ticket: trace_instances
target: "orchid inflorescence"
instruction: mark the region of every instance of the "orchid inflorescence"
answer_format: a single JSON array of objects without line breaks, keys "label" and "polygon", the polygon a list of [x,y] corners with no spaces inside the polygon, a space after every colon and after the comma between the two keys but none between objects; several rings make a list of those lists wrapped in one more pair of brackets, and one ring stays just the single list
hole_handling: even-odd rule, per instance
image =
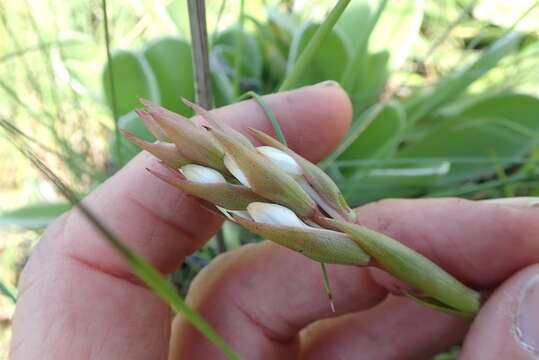
[{"label": "orchid inflorescence", "polygon": [[184,99],[185,104],[193,108],[206,122],[205,126],[143,99],[139,99],[147,108],[136,112],[157,141],[152,143],[141,140],[124,131],[129,139],[158,158],[171,171],[167,174],[149,170],[152,174],[198,199],[202,205],[222,213],[230,220],[263,237],[285,246],[321,263],[380,267],[413,287],[417,294],[405,293],[415,300],[433,308],[462,317],[471,318],[478,311],[480,304],[479,294],[461,283],[431,261],[397,241],[358,224],[355,212],[349,207],[336,184],[321,169],[266,133],[249,127],[250,134],[264,145],[256,147],[249,138],[226,124],[214,118],[213,114]]}]

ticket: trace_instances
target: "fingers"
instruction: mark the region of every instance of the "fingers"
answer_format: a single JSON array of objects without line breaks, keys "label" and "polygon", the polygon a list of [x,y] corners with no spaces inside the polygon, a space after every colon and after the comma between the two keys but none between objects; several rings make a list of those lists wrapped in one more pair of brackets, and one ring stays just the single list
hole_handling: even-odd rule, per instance
[{"label": "fingers", "polygon": [[484,305],[474,323],[466,339],[459,359],[463,360],[482,359],[497,359],[530,360],[537,359],[539,355],[539,265],[533,265],[517,273],[508,280],[499,288],[494,293]]},{"label": "fingers", "polygon": [[[299,347],[296,337],[299,330],[316,320],[332,316],[322,286],[318,265],[288,250],[262,243],[226,256],[223,260],[210,265],[193,285],[188,299],[241,353],[260,356],[265,359],[295,358]],[[537,208],[520,208],[455,199],[435,199],[431,200],[390,200],[374,203],[358,209],[359,220],[365,225],[389,235],[415,249],[475,288],[484,289],[493,288],[522,267],[539,262],[539,243],[536,236],[539,224],[539,212]],[[369,268],[337,267],[330,267],[330,278],[338,314],[365,310],[380,302],[396,284],[391,277]],[[196,358],[195,354],[218,359],[219,354],[180,318],[174,323],[175,359],[183,357]],[[230,321],[235,315],[238,320]]]},{"label": "fingers", "polygon": [[[21,289],[13,325],[12,359],[62,359],[85,358],[114,359],[165,359],[168,353],[170,314],[168,307],[150,291],[131,281],[130,269],[79,214],[72,212],[64,216],[49,228],[22,274],[20,285]],[[163,273],[174,269],[184,257],[202,245],[220,226],[221,220],[196,204],[193,200],[147,173],[144,168],[157,166],[156,160],[144,153],[134,159],[123,169],[84,200],[123,241],[150,259]],[[325,86],[321,85],[268,96],[266,100],[280,122],[290,144],[308,158],[317,160],[331,149],[341,138],[350,122],[351,112],[347,95],[337,86]],[[259,106],[251,100],[216,110],[217,117],[235,126],[251,126],[267,131],[271,126]]]},{"label": "fingers", "polygon": [[[358,217],[363,224],[388,235],[402,242],[426,256],[455,276],[475,288],[492,288],[523,267],[539,262],[539,208],[534,206],[526,207],[516,207],[457,199],[423,199],[421,200],[385,200],[373,203],[358,209]],[[378,271],[374,277],[382,281]]]},{"label": "fingers", "polygon": [[462,340],[469,325],[468,321],[445,315],[408,300],[407,298],[390,296],[384,303],[363,313],[355,313],[333,319],[324,320],[313,324],[302,332],[302,348],[301,359],[310,360],[343,359],[356,359],[360,353],[362,359],[377,360],[386,360],[390,359],[409,360],[429,359]]},{"label": "fingers", "polygon": [[[300,349],[295,335],[304,327],[315,320],[333,316],[322,283],[319,264],[281,246],[266,241],[261,243],[243,247],[222,255],[203,270],[192,284],[187,301],[199,311],[232,346],[247,359],[295,359]],[[369,308],[380,302],[386,295],[386,291],[371,280],[366,269],[347,266],[327,265],[337,311],[337,315]],[[222,359],[226,358],[179,315],[173,325],[171,359]]]}]

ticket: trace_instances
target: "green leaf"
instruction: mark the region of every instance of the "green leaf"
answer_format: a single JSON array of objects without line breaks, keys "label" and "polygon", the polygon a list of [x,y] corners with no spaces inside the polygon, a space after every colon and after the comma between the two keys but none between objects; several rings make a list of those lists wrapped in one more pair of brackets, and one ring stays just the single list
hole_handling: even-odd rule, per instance
[{"label": "green leaf", "polygon": [[213,47],[221,44],[221,51],[225,52],[225,59],[227,59],[232,68],[234,63],[233,58],[227,51],[222,49],[227,49],[233,53],[234,53],[236,46],[236,40],[238,35],[238,31],[241,31],[242,47],[242,66],[249,69],[249,74],[242,74],[259,79],[261,77],[262,69],[262,55],[257,41],[255,37],[245,30],[241,30],[237,27],[232,27],[219,33],[216,37],[212,46]]},{"label": "green leaf", "polygon": [[394,70],[400,68],[410,53],[414,44],[419,37],[419,33],[423,18],[423,14],[424,2],[420,0],[402,0],[400,1],[389,1],[382,14],[370,38],[369,45],[369,53],[384,51],[390,52],[390,69]]},{"label": "green leaf", "polygon": [[191,116],[193,111],[180,101],[179,96],[194,100],[195,93],[194,86],[194,79],[191,54],[191,46],[185,41],[179,38],[167,37],[163,37],[151,42],[144,49],[143,53],[148,62],[155,77],[161,98],[160,105],[170,110],[185,116]]},{"label": "green leaf", "polygon": [[7,211],[0,213],[0,226],[21,226],[31,228],[35,228],[44,227],[48,225],[65,212],[71,208],[71,205],[67,203],[37,203],[13,210]]},{"label": "green leaf", "polygon": [[407,198],[416,196],[423,193],[432,187],[440,183],[443,178],[447,175],[450,169],[450,163],[447,161],[430,161],[429,163],[419,162],[415,163],[412,159],[406,164],[396,167],[395,166],[368,170],[366,175],[360,173],[345,182],[340,182],[339,185],[346,195],[346,200],[353,206],[358,206],[370,202],[386,198]]},{"label": "green leaf", "polygon": [[390,53],[386,51],[379,52],[365,55],[363,62],[361,64],[361,68],[354,75],[356,78],[349,93],[355,113],[361,112],[369,106],[375,103],[385,88],[389,75],[389,67]]},{"label": "green leaf", "polygon": [[[113,53],[111,61],[113,72],[112,76],[114,81],[116,103],[119,116],[126,114],[135,109],[140,107],[137,97],[139,96],[147,98],[156,103],[160,103],[160,97],[156,79],[149,65],[144,56],[137,52],[123,50],[119,50]],[[103,73],[103,83],[106,99],[109,105],[112,109],[113,98],[109,79],[110,69],[108,63]]]},{"label": "green leaf", "polygon": [[539,99],[530,96],[515,94],[501,94],[482,100],[468,107],[461,112],[445,119],[444,123],[424,135],[422,139],[406,146],[397,154],[397,158],[453,157],[458,158],[475,158],[479,157],[492,158],[492,163],[456,163],[451,166],[451,171],[444,178],[444,183],[450,183],[477,178],[495,173],[497,165],[505,166],[510,163],[506,160],[497,160],[497,158],[517,158],[526,154],[537,141],[539,129],[539,122],[537,118],[539,111]]},{"label": "green leaf", "polygon": [[372,19],[376,10],[373,1],[369,0],[352,0],[336,24],[336,28],[340,31],[350,50],[354,54],[358,51],[362,51],[362,44],[365,39],[369,37],[369,33]]},{"label": "green leaf", "polygon": [[[333,29],[324,41],[298,82],[293,85],[297,87],[314,84],[326,80],[331,80],[340,81],[344,69],[349,60],[349,52],[341,35],[334,29]],[[299,56],[320,26],[319,24],[307,24],[296,33],[291,46],[287,68],[291,69],[294,63],[298,60]]]},{"label": "green leaf", "polygon": [[353,126],[366,126],[365,130],[358,136],[354,142],[350,144],[346,150],[339,158],[341,160],[374,159],[383,157],[391,153],[391,150],[394,149],[400,139],[400,135],[405,126],[405,114],[401,106],[397,103],[393,103],[388,105],[372,120],[370,124],[363,124],[357,123]]},{"label": "green leaf", "polygon": [[413,123],[443,106],[454,100],[465,92],[468,87],[476,80],[480,78],[491,69],[496,66],[501,59],[515,50],[520,41],[521,35],[517,33],[510,33],[497,41],[486,49],[474,62],[465,67],[460,71],[451,74],[438,82],[426,93],[407,102],[407,112],[410,123]]},{"label": "green leaf", "polygon": [[190,35],[190,30],[189,15],[187,1],[170,1],[166,7],[167,12],[170,18],[174,23],[178,29],[179,34],[187,39]]},{"label": "green leaf", "polygon": [[[226,73],[231,75],[234,71],[233,65],[234,67],[235,50],[228,46],[221,45],[217,45],[212,48],[213,57],[215,56],[217,63],[213,63],[216,65]],[[248,83],[247,87],[252,89],[253,85],[249,83],[256,83],[258,88],[260,85],[261,68],[257,67],[261,64],[248,61],[242,61],[240,64],[240,70],[242,81]]]},{"label": "green leaf", "polygon": [[211,77],[212,81],[212,87],[214,94],[214,99],[215,107],[219,107],[224,106],[230,104],[234,101],[234,90],[230,78],[222,71],[212,71]]},{"label": "green leaf", "polygon": [[16,303],[17,299],[17,292],[15,288],[10,284],[6,281],[1,280],[0,278],[0,294],[8,298],[14,303]]},{"label": "green leaf", "polygon": [[[63,56],[62,61],[57,63],[57,67],[64,67],[70,75],[66,79],[75,84],[77,91],[85,92],[91,97],[99,100],[102,89],[100,79],[102,68],[100,57],[95,55],[100,53],[99,45],[90,37],[78,33],[75,37],[71,38],[60,44]],[[58,78],[66,78],[65,74],[58,74]]]}]

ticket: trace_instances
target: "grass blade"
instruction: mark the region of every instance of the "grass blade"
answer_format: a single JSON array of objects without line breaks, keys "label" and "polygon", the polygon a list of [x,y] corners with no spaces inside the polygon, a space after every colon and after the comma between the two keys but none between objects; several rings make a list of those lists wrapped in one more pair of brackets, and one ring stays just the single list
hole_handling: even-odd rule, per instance
[{"label": "grass blade", "polygon": [[339,0],[314,35],[309,43],[285,78],[278,91],[280,92],[292,89],[303,73],[311,61],[313,57],[335,25],[338,20],[350,2],[350,0]]},{"label": "grass blade", "polygon": [[[12,137],[8,138],[20,152],[31,161],[34,166],[46,177],[50,180],[57,189],[72,205],[77,207],[86,218],[99,232],[103,237],[124,259],[127,262],[134,274],[138,276],[145,284],[170,305],[175,311],[179,312],[195,327],[211,341],[231,359],[236,360],[242,359],[196,311],[187,305],[170,282],[143,257],[132,250],[107,227],[101,222],[94,212],[84,205],[76,194],[49,168],[39,158],[16,133],[11,132]],[[5,130],[10,131],[1,122],[0,124]]]},{"label": "grass blade", "polygon": [[123,161],[120,137],[121,137],[118,124],[119,116],[117,106],[115,83],[113,73],[114,75],[113,65],[111,60],[110,39],[107,8],[107,0],[102,0],[102,8],[104,19],[103,23],[104,25],[105,41],[107,57],[107,65],[109,69],[109,83],[111,91],[111,105],[114,121],[114,129],[116,149],[118,165],[123,164]]}]

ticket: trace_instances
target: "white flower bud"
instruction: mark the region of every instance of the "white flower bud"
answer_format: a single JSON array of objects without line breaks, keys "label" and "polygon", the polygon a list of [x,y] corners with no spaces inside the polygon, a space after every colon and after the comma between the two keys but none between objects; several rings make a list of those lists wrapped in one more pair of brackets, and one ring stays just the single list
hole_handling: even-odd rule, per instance
[{"label": "white flower bud", "polygon": [[296,177],[303,175],[303,170],[298,164],[291,156],[280,150],[276,148],[269,146],[260,146],[256,148],[258,152],[273,162],[277,166],[284,171],[290,175]]},{"label": "white flower bud", "polygon": [[247,206],[247,212],[255,222],[272,225],[283,226],[308,227],[307,225],[301,221],[295,213],[286,207],[276,204],[257,202],[253,202]]},{"label": "white flower bud", "polygon": [[190,181],[207,184],[216,183],[226,183],[226,181],[222,174],[215,170],[211,168],[193,164],[189,164],[181,167],[180,170],[183,175]]},{"label": "white flower bud", "polygon": [[240,181],[240,183],[247,187],[251,187],[247,178],[245,175],[233,159],[227,154],[225,154],[224,159],[224,164],[225,166],[236,179]]}]

